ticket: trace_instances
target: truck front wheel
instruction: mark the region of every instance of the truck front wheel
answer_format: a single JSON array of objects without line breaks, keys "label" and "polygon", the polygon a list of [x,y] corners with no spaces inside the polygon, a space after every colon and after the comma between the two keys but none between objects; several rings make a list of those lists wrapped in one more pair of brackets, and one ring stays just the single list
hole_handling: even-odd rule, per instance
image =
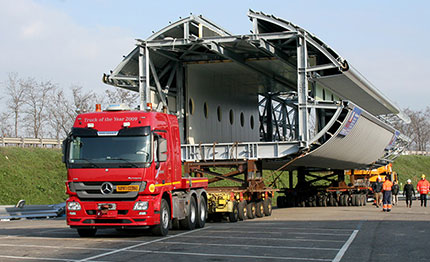
[{"label": "truck front wheel", "polygon": [[161,236],[165,236],[168,234],[170,218],[170,209],[168,204],[166,200],[164,199],[161,200],[160,213],[160,224],[156,225],[152,228],[152,233],[155,235]]}]

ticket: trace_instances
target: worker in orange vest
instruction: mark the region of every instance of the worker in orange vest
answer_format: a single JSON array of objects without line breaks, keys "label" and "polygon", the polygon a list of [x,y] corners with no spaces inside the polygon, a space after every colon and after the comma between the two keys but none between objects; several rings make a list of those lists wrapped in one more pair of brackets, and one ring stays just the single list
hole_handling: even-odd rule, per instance
[{"label": "worker in orange vest", "polygon": [[423,174],[422,173],[421,179],[418,183],[417,186],[417,190],[420,194],[421,206],[422,206],[426,207],[427,199],[427,194],[429,193],[429,189],[430,183],[425,179],[425,175]]},{"label": "worker in orange vest", "polygon": [[383,211],[390,212],[392,207],[391,201],[392,199],[392,193],[391,191],[393,184],[390,180],[390,177],[388,176],[387,175],[383,184],[383,190],[382,188],[383,194]]}]

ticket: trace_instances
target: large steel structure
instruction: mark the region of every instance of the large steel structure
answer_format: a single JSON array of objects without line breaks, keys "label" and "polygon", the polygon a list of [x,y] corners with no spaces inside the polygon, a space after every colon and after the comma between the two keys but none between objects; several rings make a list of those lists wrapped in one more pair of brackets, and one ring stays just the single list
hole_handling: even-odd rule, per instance
[{"label": "large steel structure", "polygon": [[149,103],[158,111],[164,110],[177,115],[181,127],[182,155],[183,161],[261,160],[263,168],[272,169],[286,168],[293,169],[300,167],[328,169],[353,169],[392,159],[406,146],[407,140],[395,130],[387,119],[394,118],[409,121],[399,108],[380,92],[343,58],[317,37],[300,27],[279,18],[250,10],[248,16],[252,23],[252,33],[244,35],[234,35],[201,16],[191,16],[170,24],[145,40],[137,40],[137,47],[108,75],[104,75],[104,82],[114,86],[140,92],[140,108],[147,111]]}]

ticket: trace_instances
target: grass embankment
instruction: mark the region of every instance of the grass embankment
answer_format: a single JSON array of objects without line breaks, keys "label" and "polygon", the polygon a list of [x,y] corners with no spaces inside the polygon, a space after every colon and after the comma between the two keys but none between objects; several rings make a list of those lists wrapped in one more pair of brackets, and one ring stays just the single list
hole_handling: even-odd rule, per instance
[{"label": "grass embankment", "polygon": [[397,158],[393,164],[393,170],[397,172],[399,176],[399,181],[402,185],[406,184],[407,179],[412,179],[412,184],[416,186],[416,185],[421,178],[421,175],[424,174],[426,175],[426,179],[430,181],[430,156],[401,156]]},{"label": "grass embankment", "polygon": [[64,202],[66,198],[64,191],[64,182],[66,178],[66,170],[64,165],[61,160],[61,150],[57,149],[28,148],[8,147],[0,147],[0,205],[10,205],[15,204],[21,199],[26,200],[26,204],[52,204]]}]

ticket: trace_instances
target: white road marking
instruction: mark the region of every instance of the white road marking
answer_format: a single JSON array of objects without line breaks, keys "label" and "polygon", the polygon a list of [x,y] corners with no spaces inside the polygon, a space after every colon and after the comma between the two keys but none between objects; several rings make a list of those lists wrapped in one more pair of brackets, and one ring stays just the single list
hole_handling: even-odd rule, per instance
[{"label": "white road marking", "polygon": [[[69,261],[67,262],[73,261],[77,262],[80,260],[68,259],[55,258],[37,257],[28,257],[12,256],[0,255],[0,258],[14,259],[19,260],[34,260],[51,261]],[[96,261],[99,262],[103,262],[101,261]]]},{"label": "white road marking", "polygon": [[169,239],[197,232],[203,230],[211,228],[209,227],[199,229],[185,232],[179,234],[173,235],[166,237],[161,238],[151,241],[149,241],[141,243],[131,246],[119,249],[109,252],[90,257],[80,260],[78,261],[87,261],[110,255],[124,251],[134,248],[142,246],[147,245]]},{"label": "white road marking", "polygon": [[182,237],[191,238],[208,238],[227,239],[238,239],[251,240],[249,239],[258,240],[264,240],[283,241],[298,241],[317,242],[331,242],[344,243],[344,241],[338,240],[327,240],[323,239],[319,240],[315,239],[293,238],[273,238],[253,237],[240,237],[224,236],[226,237],[220,236],[214,236],[210,235],[206,236],[202,235],[194,235],[192,236],[184,236]]},{"label": "white road marking", "polygon": [[200,253],[182,252],[160,251],[138,250],[129,250],[133,252],[149,253],[158,254],[179,255],[184,255],[191,256],[189,255],[197,256],[218,257],[224,257],[243,258],[264,259],[290,260],[295,260],[314,261],[331,261],[331,259],[311,258],[289,257],[284,257],[264,256],[242,255],[231,255],[227,254],[211,253]]},{"label": "white road marking", "polygon": [[[267,223],[259,223],[261,224],[256,224],[260,227],[264,226],[266,229],[285,230],[299,230],[312,231],[316,230],[325,231],[342,231],[351,232],[355,230],[355,229],[335,228],[317,228],[309,227],[305,228],[301,227],[267,227],[265,226],[269,224]],[[236,227],[218,227],[221,228],[226,229],[230,229],[234,230],[235,229],[239,229],[246,228],[255,229],[255,226],[245,226],[239,225]],[[277,224],[272,224],[275,225]]]},{"label": "white road marking", "polygon": [[[63,250],[65,249],[69,249],[86,250],[105,251],[110,251],[115,250],[117,249],[105,248],[97,248],[79,247],[72,247],[66,246],[68,247],[62,246],[56,246],[38,245],[32,245],[20,244],[19,247],[26,248],[24,247],[31,248],[35,248],[42,249],[40,248],[59,249]],[[17,247],[17,245],[15,244],[0,244],[0,246],[11,247]]]},{"label": "white road marking", "polygon": [[339,262],[342,258],[345,253],[355,238],[359,231],[360,230],[354,230],[354,231],[349,238],[342,247],[339,251],[336,256],[332,261],[335,262]]},{"label": "white road marking", "polygon": [[205,232],[219,232],[238,233],[244,233],[263,234],[289,234],[308,235],[313,235],[332,236],[350,236],[350,234],[336,233],[327,233],[307,232],[282,232],[276,231],[278,232],[262,231],[247,231],[229,230],[209,230]]},{"label": "white road marking", "polygon": [[257,248],[263,248],[282,249],[295,249],[316,250],[338,251],[340,249],[338,248],[327,248],[309,247],[289,246],[274,246],[254,245],[249,245],[233,244],[223,244],[203,243],[180,242],[172,241],[167,241],[165,242],[159,242],[156,244],[164,244],[181,245],[185,245],[190,246],[190,245],[211,246],[217,246],[226,247],[226,245],[230,247],[236,247]]}]

